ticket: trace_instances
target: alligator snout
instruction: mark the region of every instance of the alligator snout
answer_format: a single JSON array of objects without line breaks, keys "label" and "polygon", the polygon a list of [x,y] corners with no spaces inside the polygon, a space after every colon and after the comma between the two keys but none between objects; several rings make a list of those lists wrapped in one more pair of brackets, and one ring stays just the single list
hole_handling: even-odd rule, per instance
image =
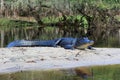
[{"label": "alligator snout", "polygon": [[95,43],[94,42],[93,40],[89,40],[88,38],[85,38],[83,43],[75,48],[79,49],[83,49],[87,48]]}]

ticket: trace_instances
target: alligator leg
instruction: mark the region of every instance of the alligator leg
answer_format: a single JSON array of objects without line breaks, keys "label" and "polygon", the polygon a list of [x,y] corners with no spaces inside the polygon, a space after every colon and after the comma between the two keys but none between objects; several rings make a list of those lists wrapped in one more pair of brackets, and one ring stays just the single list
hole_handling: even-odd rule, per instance
[{"label": "alligator leg", "polygon": [[58,47],[57,46],[61,41],[62,39],[61,38],[59,39],[55,42],[54,47]]},{"label": "alligator leg", "polygon": [[88,46],[88,49],[93,50],[95,50],[92,46]]},{"label": "alligator leg", "polygon": [[64,46],[65,49],[69,49],[74,50],[75,49],[75,45],[77,40],[76,37],[72,42],[71,44],[65,45]]},{"label": "alligator leg", "polygon": [[65,50],[66,49],[69,49],[74,50],[74,49],[73,45],[64,45]]}]

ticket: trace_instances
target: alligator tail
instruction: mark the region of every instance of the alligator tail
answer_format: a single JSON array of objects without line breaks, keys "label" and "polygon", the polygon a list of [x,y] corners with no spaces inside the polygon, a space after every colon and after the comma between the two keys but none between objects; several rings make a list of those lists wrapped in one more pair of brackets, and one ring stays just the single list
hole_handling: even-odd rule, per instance
[{"label": "alligator tail", "polygon": [[28,47],[39,46],[43,46],[54,47],[55,45],[55,41],[53,40],[41,41],[37,41],[23,40],[18,40],[14,41],[8,44],[7,47],[7,48],[12,47]]}]

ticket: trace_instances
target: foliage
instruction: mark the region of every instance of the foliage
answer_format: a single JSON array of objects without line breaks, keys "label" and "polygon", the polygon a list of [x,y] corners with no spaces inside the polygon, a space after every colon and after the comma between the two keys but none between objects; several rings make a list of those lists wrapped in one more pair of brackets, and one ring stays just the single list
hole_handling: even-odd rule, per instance
[{"label": "foliage", "polygon": [[13,17],[15,18],[19,16],[26,17],[32,17],[36,20],[37,24],[32,24],[28,22],[20,21],[14,22],[16,21],[11,20],[11,21],[4,20],[0,20],[0,22],[2,26],[5,25],[5,27],[3,28],[14,27],[12,28],[17,27],[19,28],[27,26],[32,26],[32,25],[36,27],[37,25],[38,29],[35,35],[34,36],[38,35],[41,36],[40,33],[42,30],[47,29],[44,27],[55,27],[59,28],[58,32],[63,32],[62,38],[68,36],[68,33],[70,34],[69,36],[75,36],[79,37],[82,35],[88,36],[92,38],[92,39],[96,41],[101,40],[107,40],[107,39],[111,33],[116,32],[120,26],[119,18],[120,8],[120,1],[118,0],[5,0],[5,4],[3,9],[0,14],[4,16],[0,16],[1,17]]},{"label": "foliage", "polygon": [[0,29],[4,29],[4,30],[8,29],[9,31],[9,29],[18,28],[22,28],[29,27],[34,25],[35,27],[36,23],[32,22],[24,21],[16,20],[12,20],[5,18],[1,18],[0,21]]}]

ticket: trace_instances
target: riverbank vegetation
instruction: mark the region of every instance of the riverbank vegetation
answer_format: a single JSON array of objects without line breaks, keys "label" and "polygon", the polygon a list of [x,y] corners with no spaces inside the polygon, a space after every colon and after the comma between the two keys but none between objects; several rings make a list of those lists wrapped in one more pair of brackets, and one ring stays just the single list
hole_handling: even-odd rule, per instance
[{"label": "riverbank vegetation", "polygon": [[[50,34],[53,35],[58,35],[58,37],[76,37],[87,36],[95,41],[97,45],[106,43],[107,47],[111,47],[112,45],[108,46],[109,44],[106,42],[114,42],[117,38],[117,42],[113,45],[119,44],[120,44],[120,37],[119,33],[120,23],[119,18],[120,14],[120,1],[118,0],[59,0],[32,0],[1,0],[0,11],[1,18],[0,23],[1,43],[1,47],[5,46],[7,44],[11,41],[17,39],[33,39],[31,40],[40,39],[44,39],[46,38],[40,38],[41,34],[46,35],[50,32],[56,34]],[[47,38],[46,39],[48,39],[56,38],[56,36],[51,38],[50,36],[46,36]],[[20,30],[21,34],[17,34],[14,32],[19,32],[18,29]],[[9,38],[5,39],[6,36],[10,36]],[[115,40],[113,40],[109,37],[115,38]],[[119,45],[115,47],[120,47]],[[8,29],[7,30],[7,31],[4,30]],[[31,37],[29,36],[32,35]]]}]

